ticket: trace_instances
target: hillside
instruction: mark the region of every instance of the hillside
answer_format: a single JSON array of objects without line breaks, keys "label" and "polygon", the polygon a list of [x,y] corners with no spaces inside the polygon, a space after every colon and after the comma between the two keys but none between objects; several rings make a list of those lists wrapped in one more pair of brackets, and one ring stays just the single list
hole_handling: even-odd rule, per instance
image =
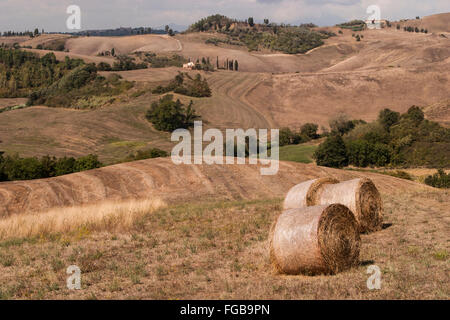
[{"label": "hillside", "polygon": [[438,122],[447,127],[450,127],[450,100],[446,100],[426,107],[424,111],[428,119]]},{"label": "hillside", "polygon": [[137,51],[166,52],[174,52],[180,50],[180,46],[177,40],[166,35],[136,35],[138,36],[114,37],[79,37],[71,38],[66,41],[66,47],[71,53],[90,56],[95,56],[101,52],[108,51],[114,48],[117,54],[128,54]]},{"label": "hillside", "polygon": [[[239,61],[239,70],[194,71],[171,66],[112,72],[98,71],[91,65],[82,65],[71,70],[69,61],[37,73],[42,78],[52,75],[54,90],[39,82],[53,97],[70,98],[84,103],[25,106],[24,92],[0,100],[0,155],[19,153],[21,157],[41,156],[78,157],[95,153],[106,166],[92,170],[72,167],[72,174],[45,179],[0,182],[0,299],[283,299],[448,299],[450,295],[448,266],[449,258],[450,191],[430,187],[421,182],[437,169],[376,167],[335,169],[312,164],[312,155],[326,137],[297,145],[287,144],[280,149],[280,158],[299,162],[279,161],[279,172],[272,176],[261,176],[261,165],[175,165],[169,157],[119,163],[132,153],[157,147],[170,153],[174,143],[170,141],[170,132],[158,131],[146,118],[147,110],[162,97],[153,90],[158,86],[167,86],[181,72],[205,78],[213,96],[200,98],[174,94],[186,106],[192,99],[196,114],[200,114],[205,128],[290,128],[297,133],[302,124],[312,122],[326,129],[330,118],[344,112],[351,119],[375,120],[382,109],[389,108],[403,113],[413,105],[422,107],[426,118],[450,127],[450,12],[399,23],[403,25],[429,29],[427,33],[407,32],[393,28],[354,32],[336,27],[314,28],[306,33],[315,37],[320,30],[335,33],[319,46],[312,41],[302,46],[298,43],[280,49],[304,52],[312,44],[315,48],[303,54],[287,54],[258,43],[258,51],[248,51],[257,35],[239,39],[242,43],[231,42],[216,28],[234,29],[236,24],[198,25],[188,32],[170,37],[166,35],[146,35],[115,37],[93,37],[45,34],[37,37],[0,37],[0,43],[12,47],[15,43],[41,56],[53,51],[35,49],[64,44],[64,51],[54,51],[56,59],[78,58],[90,63],[115,63],[115,57],[98,55],[114,48],[117,54],[133,56],[140,63],[137,52],[155,53],[161,59],[177,54],[180,61],[209,59],[213,65],[222,65],[228,59]],[[381,231],[361,235],[361,251],[358,265],[333,276],[286,276],[275,273],[269,257],[269,234],[271,225],[282,212],[283,200],[289,189],[300,182],[321,177],[331,177],[341,180],[370,177],[379,190],[383,204],[383,223]],[[426,151],[435,150],[428,146],[440,141],[440,132],[422,127],[423,114],[414,107],[409,126],[397,126],[398,146],[411,145],[416,135],[421,135]],[[378,148],[382,139],[387,146],[396,128],[359,125],[359,139],[372,139]],[[67,266],[78,265],[82,271],[82,290],[67,290]],[[381,290],[368,290],[367,285],[367,267],[374,264],[381,269],[382,285]],[[53,164],[43,161],[34,167],[28,162],[7,168],[18,172],[48,168]],[[3,87],[14,93],[16,80],[9,71],[0,74]],[[395,113],[388,113],[384,119],[395,123]],[[16,68],[16,76],[26,75],[25,69]],[[165,122],[177,118],[168,111]],[[254,27],[264,31],[268,23]],[[408,173],[418,181],[408,180]],[[35,104],[50,103],[45,99]]]},{"label": "hillside", "polygon": [[450,26],[449,22],[450,18],[450,13],[440,13],[442,14],[437,14],[423,17],[419,19],[409,19],[406,21],[400,21],[399,23],[403,29],[404,26],[418,27],[420,29],[424,28],[429,30],[429,32],[439,33],[440,32],[446,33],[450,33]]},{"label": "hillside", "polygon": [[[1,298],[40,299],[62,298],[79,299],[217,299],[448,299],[448,219],[449,193],[405,180],[377,174],[324,168],[281,161],[279,175],[262,177],[255,166],[175,166],[167,159],[156,159],[125,164],[47,180],[0,183],[1,216],[15,212],[19,214],[0,221],[0,227],[26,228],[20,221],[21,217],[45,224],[46,213],[25,216],[23,210],[38,210],[57,205],[94,203],[92,207],[54,210],[52,214],[67,215],[69,226],[75,210],[97,214],[110,208],[118,211],[123,205],[138,208],[143,205],[138,199],[121,205],[120,198],[139,198],[155,202],[154,209],[150,208],[124,229],[122,220],[113,220],[98,232],[93,226],[87,225],[62,233],[54,232],[57,226],[44,224],[45,232],[39,235],[0,240],[0,294]],[[362,237],[360,265],[334,276],[284,276],[275,273],[271,267],[268,250],[269,227],[281,212],[282,198],[290,187],[304,180],[324,176],[332,176],[338,178],[370,177],[379,189],[383,200],[384,216],[383,230]],[[66,290],[66,266],[76,264],[83,270],[81,290]],[[378,265],[382,271],[382,290],[367,290],[367,265]],[[159,197],[165,198],[168,207],[157,205]],[[101,203],[106,199],[115,199],[113,203]]]},{"label": "hillside", "polygon": [[[42,35],[33,39],[23,39],[22,44],[36,45],[63,38],[70,52],[55,52],[57,58],[62,59],[66,56],[81,58],[88,62],[114,62],[113,58],[96,56],[103,50],[110,50],[113,46],[119,53],[130,54],[135,51],[149,51],[161,54],[177,53],[193,60],[208,56],[212,62],[238,59],[240,72],[219,71],[201,74],[207,78],[212,91],[212,98],[193,99],[195,108],[205,121],[206,127],[231,128],[278,128],[286,126],[297,128],[308,121],[327,127],[329,118],[344,112],[350,117],[369,121],[374,120],[382,108],[404,112],[412,105],[423,106],[429,118],[444,124],[448,122],[446,108],[449,97],[450,52],[449,39],[434,33],[411,33],[393,28],[358,32],[365,37],[358,43],[349,30],[343,30],[343,34],[338,34],[339,27],[325,28],[338,35],[325,40],[325,44],[305,54],[292,55],[264,52],[249,52],[245,47],[226,44],[205,44],[206,40],[218,34],[205,32],[182,34],[171,37],[156,35],[143,35],[127,37],[69,37],[62,35]],[[144,117],[146,111],[158,96],[150,94],[151,89],[161,84],[167,84],[182,68],[156,68],[118,72],[125,80],[136,81],[139,92],[148,93],[135,97],[133,91],[101,109],[79,111],[41,107],[3,112],[0,116],[1,149],[10,152],[19,152],[25,156],[49,154],[59,156],[67,155],[79,156],[91,151],[98,153],[103,161],[110,163],[138,148],[149,146],[170,150],[169,135],[161,134],[152,129]],[[440,21],[449,14],[425,17],[423,21]],[[43,55],[49,51],[29,49]],[[0,101],[0,105],[8,105],[10,101]],[[39,120],[39,126],[34,124],[34,116]],[[14,40],[1,37],[0,42]],[[180,97],[185,103],[190,101],[184,97]],[[101,72],[105,77],[111,73]]]},{"label": "hillside", "polygon": [[348,179],[365,176],[372,178],[377,186],[384,192],[389,193],[406,191],[411,192],[431,189],[428,187],[412,182],[382,175],[339,170],[290,162],[280,162],[280,169],[277,175],[271,176],[260,176],[259,166],[249,165],[174,165],[169,157],[164,159],[154,159],[116,165],[85,172],[43,180],[23,181],[0,183],[0,216],[6,216],[31,211],[42,211],[53,207],[78,205],[94,203],[106,200],[115,200],[152,198],[160,198],[172,202],[184,202],[198,199],[225,200],[258,199],[282,197],[293,185],[306,180],[326,176],[331,176],[341,179]]}]

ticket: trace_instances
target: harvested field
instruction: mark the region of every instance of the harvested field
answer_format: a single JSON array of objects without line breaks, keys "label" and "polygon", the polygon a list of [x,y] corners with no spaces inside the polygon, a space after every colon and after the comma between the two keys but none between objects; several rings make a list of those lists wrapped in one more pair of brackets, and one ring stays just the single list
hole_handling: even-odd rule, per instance
[{"label": "harvested field", "polygon": [[280,169],[277,175],[269,176],[261,176],[259,166],[253,165],[175,165],[169,157],[163,159],[153,159],[121,164],[84,172],[49,179],[0,183],[0,216],[6,216],[33,211],[40,211],[55,207],[91,204],[99,201],[110,200],[144,199],[157,197],[172,203],[192,200],[200,198],[205,199],[225,199],[232,200],[283,197],[292,186],[304,181],[326,176],[330,176],[340,180],[347,180],[360,177],[371,177],[378,189],[391,190],[405,189],[409,187],[419,190],[433,189],[414,182],[383,175],[346,171],[288,162],[280,162]]},{"label": "harvested field", "polygon": [[138,36],[114,37],[78,37],[67,40],[66,45],[70,52],[76,54],[90,56],[95,56],[101,52],[110,51],[113,47],[117,54],[129,54],[136,51],[165,52],[174,52],[180,50],[180,46],[177,40],[166,35],[136,35]]},{"label": "harvested field", "polygon": [[[159,299],[449,299],[450,295],[448,266],[449,256],[448,210],[450,195],[448,191],[438,190],[405,180],[367,173],[379,188],[385,205],[385,224],[382,231],[361,236],[360,261],[358,266],[332,276],[284,276],[273,272],[269,256],[269,228],[282,211],[282,198],[267,199],[267,192],[264,200],[199,200],[199,196],[189,203],[173,204],[146,215],[126,232],[95,232],[83,227],[73,232],[0,241],[0,297],[8,299]],[[331,174],[336,177],[346,179],[363,174],[321,168],[310,165],[282,164],[281,171],[307,179],[315,176]],[[82,269],[81,290],[66,290],[66,267],[76,264]],[[375,264],[382,270],[381,290],[367,290],[367,266]],[[220,182],[213,176],[224,173],[212,169],[209,176],[205,176],[204,181]],[[230,190],[237,187],[238,181],[229,179]],[[287,177],[270,186],[278,193],[277,188]],[[151,165],[157,159],[132,165]],[[284,187],[285,192],[296,182],[292,181]],[[2,191],[12,186],[1,184]],[[250,183],[245,179],[240,182],[241,186]],[[202,187],[194,183],[191,190]]]}]

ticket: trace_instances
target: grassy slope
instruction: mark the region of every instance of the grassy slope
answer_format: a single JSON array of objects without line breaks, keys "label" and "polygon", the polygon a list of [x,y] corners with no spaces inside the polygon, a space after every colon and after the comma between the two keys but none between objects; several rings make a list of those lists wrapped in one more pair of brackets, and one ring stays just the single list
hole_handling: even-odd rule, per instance
[{"label": "grassy slope", "polygon": [[0,115],[0,135],[2,139],[1,149],[9,153],[17,152],[22,156],[42,156],[47,154],[57,156],[80,156],[92,153],[98,154],[104,163],[114,163],[135,150],[146,147],[158,147],[171,150],[170,135],[154,130],[145,118],[145,114],[151,103],[151,99],[148,95],[144,95],[132,103],[126,102],[109,107],[95,110],[75,110],[58,108],[34,107],[18,110],[5,112]]},{"label": "grassy slope", "polygon": [[[275,274],[271,268],[268,255],[268,234],[271,223],[281,211],[281,199],[202,202],[171,206],[147,214],[127,232],[94,233],[84,228],[75,232],[38,238],[19,239],[0,242],[0,298],[109,299],[113,298],[162,299],[443,299],[449,299],[448,246],[449,237],[445,223],[449,192],[429,190],[396,194],[382,192],[385,210],[385,229],[374,234],[362,236],[361,261],[360,266],[334,276],[284,276]],[[66,268],[74,263],[82,268],[82,291],[66,290]],[[382,290],[369,291],[366,286],[368,265],[378,265],[382,271]]]},{"label": "grassy slope", "polygon": [[302,144],[300,145],[291,145],[280,147],[280,160],[285,161],[293,161],[303,163],[309,163],[313,162],[312,156],[314,152],[318,147],[314,145],[306,145]]}]

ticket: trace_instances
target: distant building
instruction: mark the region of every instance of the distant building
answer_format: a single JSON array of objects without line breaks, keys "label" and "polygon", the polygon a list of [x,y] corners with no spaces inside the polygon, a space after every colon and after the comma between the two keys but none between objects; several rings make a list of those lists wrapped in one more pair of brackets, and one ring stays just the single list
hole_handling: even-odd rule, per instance
[{"label": "distant building", "polygon": [[387,20],[378,20],[372,19],[374,20],[366,20],[365,22],[367,26],[368,29],[380,29],[385,28],[387,24],[386,21]]},{"label": "distant building", "polygon": [[195,66],[196,65],[192,62],[187,62],[189,63],[183,64],[183,68],[185,69],[189,69],[192,70]]}]

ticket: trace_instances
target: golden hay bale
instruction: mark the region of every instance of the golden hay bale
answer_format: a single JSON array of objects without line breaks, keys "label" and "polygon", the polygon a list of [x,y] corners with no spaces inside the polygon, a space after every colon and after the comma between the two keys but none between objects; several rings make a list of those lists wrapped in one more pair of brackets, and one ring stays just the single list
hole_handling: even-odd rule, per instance
[{"label": "golden hay bale", "polygon": [[373,182],[369,179],[352,179],[354,180],[345,181],[338,184],[330,184],[325,186],[319,191],[317,205],[324,205],[334,203],[340,203],[348,207],[353,212],[358,223],[360,232],[366,233],[380,230],[382,225],[382,202],[380,194]]},{"label": "golden hay bale", "polygon": [[334,178],[323,178],[304,182],[292,188],[287,194],[284,205],[285,209],[306,207],[304,206],[324,205],[338,203],[345,205],[352,211],[359,225],[360,232],[370,232],[380,230],[382,225],[382,204],[381,197],[374,183],[369,179],[356,179],[338,183]]},{"label": "golden hay bale", "polygon": [[292,209],[297,208],[301,208],[315,205],[317,202],[317,193],[320,188],[324,185],[329,184],[335,184],[340,182],[336,179],[329,177],[312,180],[306,181],[297,185],[290,189],[285,199],[284,204],[284,210]]},{"label": "golden hay bale", "polygon": [[288,274],[333,274],[347,269],[358,264],[360,247],[361,242],[356,219],[348,208],[340,204],[333,204],[285,210],[278,218],[270,231],[270,260],[278,272]]}]

